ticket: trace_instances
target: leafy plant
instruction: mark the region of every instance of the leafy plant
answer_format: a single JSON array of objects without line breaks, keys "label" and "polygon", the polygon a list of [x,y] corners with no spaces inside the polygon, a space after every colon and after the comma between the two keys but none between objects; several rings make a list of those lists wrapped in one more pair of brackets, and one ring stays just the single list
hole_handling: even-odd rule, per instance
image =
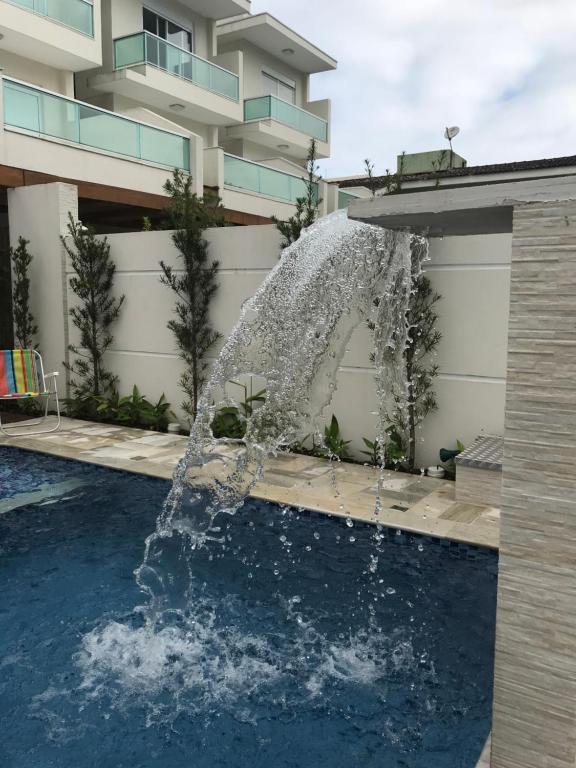
[{"label": "leafy plant", "polygon": [[82,419],[86,419],[92,421],[97,421],[101,420],[97,410],[100,401],[98,397],[89,392],[77,392],[71,396],[65,399],[64,403],[67,416],[71,418]]},{"label": "leafy plant", "polygon": [[401,192],[404,178],[405,151],[400,155],[399,162],[399,166],[396,173],[393,173],[387,168],[384,177],[374,177],[375,165],[368,159],[364,159],[364,167],[367,176],[367,180],[364,184],[371,192],[373,199],[378,189],[384,189],[386,194],[396,194]]},{"label": "leafy plant", "polygon": [[109,396],[98,398],[97,412],[104,420],[135,427],[143,427],[158,431],[165,431],[171,414],[170,405],[163,393],[157,403],[152,403],[141,393],[135,384],[131,395],[120,397],[117,391],[113,391]]},{"label": "leafy plant", "polygon": [[70,213],[68,228],[72,246],[66,238],[61,239],[70,259],[75,275],[69,279],[70,287],[79,299],[78,305],[69,309],[73,324],[80,333],[79,346],[69,345],[69,351],[75,355],[74,363],[64,363],[71,376],[70,384],[74,395],[81,402],[86,395],[100,396],[115,386],[116,377],[104,367],[103,358],[113,341],[111,327],[118,317],[126,296],[115,298],[113,294],[114,277],[116,268],[110,257],[110,247],[106,239],[99,239],[92,228],[85,227],[79,222],[75,222]]},{"label": "leafy plant", "polygon": [[148,216],[144,216],[142,220],[142,231],[151,231],[153,230],[153,226],[151,220]]},{"label": "leafy plant", "polygon": [[383,186],[386,191],[386,194],[396,194],[401,192],[403,184],[405,156],[405,151],[403,151],[400,157],[399,164],[397,172],[393,174],[387,169],[385,174]]},{"label": "leafy plant", "polygon": [[255,394],[248,394],[248,387],[241,383],[232,381],[231,384],[240,387],[244,390],[244,400],[237,406],[225,406],[219,409],[215,415],[211,425],[212,433],[215,438],[243,439],[246,433],[248,419],[251,417],[254,411],[255,404],[265,402],[266,398],[266,390],[262,389]]},{"label": "leafy plant", "polygon": [[34,336],[39,332],[30,309],[30,285],[29,270],[33,257],[28,250],[29,241],[20,235],[17,248],[10,248],[10,256],[12,264],[12,307],[14,324],[15,344],[22,349],[35,349]]},{"label": "leafy plant", "polygon": [[368,180],[365,185],[370,191],[373,199],[376,195],[376,190],[379,188],[375,180],[374,175],[375,166],[373,162],[369,159],[364,159],[364,165]]},{"label": "leafy plant", "polygon": [[412,278],[412,293],[406,319],[408,330],[408,341],[404,355],[407,379],[410,391],[408,402],[396,400],[388,417],[398,436],[407,435],[407,444],[403,446],[407,468],[412,471],[415,466],[416,432],[418,427],[429,414],[437,410],[438,406],[433,386],[433,382],[438,373],[438,367],[431,359],[442,337],[436,326],[438,318],[436,306],[442,297],[434,290],[429,278],[416,272],[416,266],[420,261],[418,251],[422,246],[419,238],[414,238],[412,244],[414,270]]},{"label": "leafy plant", "polygon": [[335,456],[341,459],[349,456],[348,447],[351,441],[344,440],[341,434],[339,423],[335,415],[333,414],[329,425],[324,428],[324,446],[320,447],[320,455],[327,456]]},{"label": "leafy plant", "polygon": [[207,367],[206,354],[222,336],[211,327],[209,316],[210,306],[218,290],[217,274],[219,269],[218,261],[209,259],[207,242],[202,233],[209,227],[223,225],[219,198],[201,198],[192,192],[192,177],[176,169],[171,180],[167,180],[163,188],[171,198],[168,211],[174,230],[172,240],[183,262],[184,269],[183,274],[179,274],[163,261],[159,262],[162,270],[161,282],[172,289],[177,298],[175,309],[175,319],[169,321],[168,327],[175,336],[180,358],[185,362],[186,369],[178,382],[186,397],[182,407],[192,420],[196,417],[200,393],[205,381],[205,375]]},{"label": "leafy plant", "polygon": [[[394,426],[390,426],[386,429],[387,439],[384,449],[386,468],[397,469],[405,459],[405,452],[403,448],[403,442],[401,437],[396,430]],[[374,466],[381,466],[381,459],[383,452],[380,442],[377,438],[372,442],[363,436],[363,442],[369,450],[360,452],[370,458],[370,463]]]},{"label": "leafy plant", "polygon": [[306,435],[301,439],[291,444],[290,449],[293,452],[323,458],[328,458],[349,459],[349,454],[348,447],[352,441],[344,440],[341,434],[339,423],[335,415],[333,414],[329,425],[325,426],[323,439],[319,444],[314,437],[312,439],[312,446],[308,447],[306,444],[311,435]]},{"label": "leafy plant", "polygon": [[303,180],[305,184],[305,195],[296,199],[296,213],[286,221],[282,221],[274,216],[270,217],[283,237],[281,245],[283,249],[287,247],[299,239],[302,230],[310,226],[315,222],[321,202],[318,195],[319,182],[321,178],[317,161],[317,147],[315,139],[311,139],[306,164],[306,176]]}]

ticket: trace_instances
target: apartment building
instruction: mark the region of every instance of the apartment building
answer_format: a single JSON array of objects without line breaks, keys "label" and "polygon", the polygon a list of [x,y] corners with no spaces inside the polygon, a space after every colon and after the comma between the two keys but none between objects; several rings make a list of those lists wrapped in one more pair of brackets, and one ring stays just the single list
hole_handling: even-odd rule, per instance
[{"label": "apartment building", "polygon": [[[310,76],[337,68],[334,59],[268,13],[251,15],[249,0],[0,0],[1,129],[0,133],[0,206],[6,207],[5,189],[55,180],[72,181],[78,188],[80,216],[106,231],[137,226],[143,215],[158,216],[165,204],[162,186],[172,167],[191,172],[198,195],[207,187],[220,193],[230,222],[238,224],[266,223],[273,214],[284,219],[293,213],[295,200],[303,191],[302,171],[311,137],[316,139],[320,158],[330,155],[330,102],[310,100]],[[321,184],[322,213],[338,208],[338,187]]]}]

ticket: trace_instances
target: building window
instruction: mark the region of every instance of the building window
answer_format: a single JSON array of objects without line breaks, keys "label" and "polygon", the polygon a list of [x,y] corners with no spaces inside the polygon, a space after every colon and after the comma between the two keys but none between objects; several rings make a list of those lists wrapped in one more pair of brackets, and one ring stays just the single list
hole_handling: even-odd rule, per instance
[{"label": "building window", "polygon": [[187,51],[193,52],[193,37],[192,32],[184,28],[146,8],[143,8],[143,22],[144,30],[162,39]]},{"label": "building window", "polygon": [[262,82],[265,95],[272,95],[293,104],[296,102],[296,88],[294,82],[280,76],[275,75],[262,70]]}]

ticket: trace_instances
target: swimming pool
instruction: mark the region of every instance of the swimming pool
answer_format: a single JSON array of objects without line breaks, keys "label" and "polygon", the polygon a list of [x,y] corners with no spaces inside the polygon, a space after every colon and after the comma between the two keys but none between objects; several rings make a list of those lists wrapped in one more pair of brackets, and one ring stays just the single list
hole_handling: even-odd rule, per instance
[{"label": "swimming pool", "polygon": [[[497,570],[495,552],[389,530],[375,543],[375,527],[252,500],[235,516],[221,520],[221,537],[193,555],[189,611],[149,633],[139,608],[145,601],[132,576],[142,558],[144,537],[151,532],[169,484],[163,481],[0,447],[0,765],[4,768],[289,768],[474,768],[490,729]],[[168,578],[186,566],[176,541],[165,552]]]}]

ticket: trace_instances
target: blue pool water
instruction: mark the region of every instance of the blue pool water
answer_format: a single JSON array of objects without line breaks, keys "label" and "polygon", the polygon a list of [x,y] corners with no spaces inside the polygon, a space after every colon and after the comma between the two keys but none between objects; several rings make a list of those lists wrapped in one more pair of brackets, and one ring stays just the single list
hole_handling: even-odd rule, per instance
[{"label": "blue pool water", "polygon": [[[166,615],[154,632],[145,626],[140,607],[145,601],[132,576],[143,555],[143,539],[152,531],[169,483],[0,447],[0,767],[5,768],[436,768],[474,768],[490,728],[497,561],[495,553],[390,531],[376,547],[374,527],[251,501],[235,516],[221,520],[221,541],[211,543],[192,557],[193,578],[185,614]],[[166,550],[164,572],[177,574],[186,564],[175,540]]]}]

